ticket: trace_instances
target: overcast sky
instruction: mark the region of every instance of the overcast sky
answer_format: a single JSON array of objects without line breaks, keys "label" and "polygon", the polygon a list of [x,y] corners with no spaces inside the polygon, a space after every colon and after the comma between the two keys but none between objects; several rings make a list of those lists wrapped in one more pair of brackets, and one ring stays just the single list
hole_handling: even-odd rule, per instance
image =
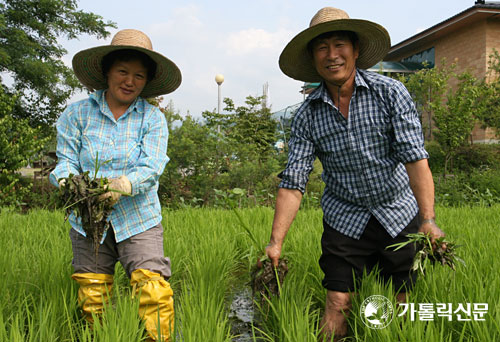
[{"label": "overcast sky", "polygon": [[[285,45],[297,34],[308,27],[311,18],[321,7],[330,6],[345,10],[351,18],[370,20],[382,25],[388,30],[393,45],[474,5],[474,0],[430,0],[410,1],[388,0],[343,0],[333,1],[311,0],[225,0],[221,1],[121,0],[79,0],[79,8],[97,14],[117,24],[118,28],[111,30],[112,35],[120,29],[134,28],[145,32],[152,40],[153,48],[175,62],[182,72],[183,80],[181,86],[174,92],[165,96],[164,101],[172,100],[176,109],[183,115],[188,113],[198,118],[203,110],[213,110],[217,108],[217,85],[214,78],[217,73],[224,74],[225,80],[221,87],[222,97],[232,98],[237,106],[243,105],[247,95],[257,96],[262,94],[263,85],[267,82],[273,112],[302,101],[302,96],[299,92],[302,83],[287,77],[279,69],[278,58]],[[64,41],[60,43],[69,51],[64,60],[70,66],[73,55],[82,49],[110,43],[111,37],[100,41],[90,36],[81,36],[79,40]],[[71,100],[83,98],[85,94],[79,94]]]}]

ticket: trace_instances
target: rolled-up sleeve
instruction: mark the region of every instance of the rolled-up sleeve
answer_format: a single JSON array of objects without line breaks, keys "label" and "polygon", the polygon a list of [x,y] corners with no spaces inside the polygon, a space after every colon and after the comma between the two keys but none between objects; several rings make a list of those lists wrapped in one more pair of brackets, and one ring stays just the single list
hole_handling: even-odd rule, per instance
[{"label": "rolled-up sleeve", "polygon": [[81,147],[81,133],[77,123],[77,117],[79,114],[79,107],[75,105],[69,105],[61,115],[56,123],[57,133],[57,146],[56,153],[58,160],[57,166],[55,168],[51,173],[49,177],[50,181],[53,185],[58,186],[58,180],[61,178],[67,177],[71,174],[80,174],[79,152]]},{"label": "rolled-up sleeve", "polygon": [[424,139],[420,119],[412,99],[408,91],[401,82],[396,82],[390,92],[390,96],[392,107],[392,124],[395,138],[393,146],[395,159],[404,164],[428,158],[428,154],[424,147]]},{"label": "rolled-up sleeve", "polygon": [[311,139],[310,128],[310,124],[307,118],[307,110],[299,111],[293,119],[291,130],[291,134],[289,142],[289,149],[288,162],[284,171],[279,174],[281,181],[279,185],[280,188],[295,189],[299,190],[304,194],[308,180],[309,175],[313,168],[313,163],[315,159],[315,150],[314,145]]},{"label": "rolled-up sleeve", "polygon": [[163,172],[165,167],[169,160],[167,155],[168,135],[168,129],[166,120],[164,116],[158,108],[154,107],[152,113],[148,117],[148,128],[141,140],[141,154],[137,163],[130,171],[127,176],[132,185],[132,195],[136,195],[148,191],[153,187],[157,185],[159,178]]}]

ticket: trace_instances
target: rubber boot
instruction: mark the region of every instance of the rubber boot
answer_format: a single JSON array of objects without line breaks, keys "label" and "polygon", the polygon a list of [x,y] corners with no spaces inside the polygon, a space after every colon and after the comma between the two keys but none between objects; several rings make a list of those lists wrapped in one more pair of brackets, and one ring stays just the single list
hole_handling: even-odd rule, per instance
[{"label": "rubber boot", "polygon": [[[150,339],[154,341],[169,341],[174,328],[174,309],[173,292],[169,284],[160,274],[144,269],[137,269],[131,273],[131,284],[133,288],[132,295],[139,295],[139,315],[145,322],[145,326]],[[157,332],[160,331],[161,337]]]},{"label": "rubber boot", "polygon": [[73,273],[72,278],[80,285],[78,293],[78,302],[80,307],[82,308],[83,316],[89,323],[93,324],[93,319],[92,314],[99,315],[103,312],[104,305],[108,300],[111,293],[113,281],[113,276],[108,274],[82,273]]}]

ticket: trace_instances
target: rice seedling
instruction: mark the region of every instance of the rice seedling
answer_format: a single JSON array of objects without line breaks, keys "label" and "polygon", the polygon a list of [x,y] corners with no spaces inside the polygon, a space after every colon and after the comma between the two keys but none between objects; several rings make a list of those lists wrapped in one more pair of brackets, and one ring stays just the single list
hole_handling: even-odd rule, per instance
[{"label": "rice seedling", "polygon": [[[65,212],[36,210],[25,216],[4,208],[0,214],[0,319],[0,341],[18,342],[33,341],[109,341],[113,338],[136,342],[144,339],[140,319],[136,314],[135,304],[129,297],[130,291],[127,277],[120,264],[116,266],[111,310],[105,311],[102,325],[91,331],[81,320],[78,314],[77,295],[78,286],[71,279],[71,243],[68,235],[69,225],[63,222]],[[482,320],[475,320],[471,313],[468,321],[457,319],[457,314],[451,314],[451,319],[434,315],[433,320],[424,321],[419,319],[418,312],[413,319],[408,315],[397,317],[384,329],[372,330],[363,323],[360,314],[360,304],[370,295],[378,294],[394,300],[394,292],[390,286],[383,286],[375,276],[367,275],[354,298],[348,321],[350,329],[349,341],[385,342],[390,341],[427,341],[431,342],[488,341],[500,341],[500,278],[497,271],[500,266],[500,259],[493,254],[500,248],[500,237],[496,233],[500,219],[500,207],[436,208],[437,215],[449,238],[460,246],[459,251],[468,267],[457,267],[454,273],[443,267],[436,267],[424,277],[419,277],[414,288],[408,295],[408,303],[414,303],[417,310],[420,303],[450,303],[455,309],[459,303],[487,303],[489,307]],[[176,316],[175,341],[190,342],[209,341],[220,342],[249,341],[237,337],[231,332],[230,305],[234,288],[248,280],[250,267],[259,253],[230,210],[184,209],[177,211],[163,210],[164,242],[165,251],[172,261],[172,276],[169,280],[174,291]],[[325,291],[321,285],[322,274],[319,265],[322,214],[320,210],[300,210],[283,246],[292,266],[281,287],[280,297],[270,297],[267,314],[255,314],[254,325],[250,333],[252,341],[318,342],[319,323],[325,303]],[[269,235],[273,213],[271,208],[237,209],[259,245],[263,245]]]}]

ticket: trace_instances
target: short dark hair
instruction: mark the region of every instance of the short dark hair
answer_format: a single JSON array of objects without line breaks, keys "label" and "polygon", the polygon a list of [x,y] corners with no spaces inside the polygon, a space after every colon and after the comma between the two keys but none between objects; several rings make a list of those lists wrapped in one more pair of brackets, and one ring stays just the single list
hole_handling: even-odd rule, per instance
[{"label": "short dark hair", "polygon": [[334,36],[339,36],[348,38],[354,47],[357,43],[358,43],[359,39],[356,33],[352,31],[342,30],[344,31],[331,31],[323,33],[317,36],[310,41],[307,46],[308,49],[311,53],[314,44],[317,40],[324,39],[328,39]]},{"label": "short dark hair", "polygon": [[101,62],[102,71],[105,78],[111,67],[116,61],[128,62],[131,61],[139,60],[147,70],[147,80],[148,82],[154,78],[156,71],[157,66],[156,62],[152,60],[149,56],[142,52],[132,49],[119,49],[111,52],[104,56]]}]

